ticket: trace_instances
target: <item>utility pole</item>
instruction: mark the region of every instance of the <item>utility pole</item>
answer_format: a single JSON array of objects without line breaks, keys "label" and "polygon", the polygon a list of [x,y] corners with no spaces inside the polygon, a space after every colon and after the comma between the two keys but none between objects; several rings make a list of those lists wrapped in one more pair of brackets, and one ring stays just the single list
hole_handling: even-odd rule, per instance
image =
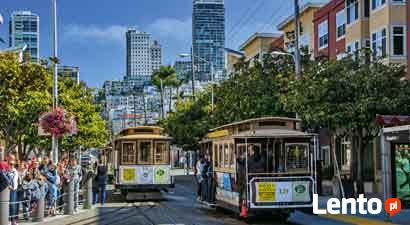
[{"label": "utility pole", "polygon": [[214,108],[214,65],[211,61],[211,109],[213,112]]},{"label": "utility pole", "polygon": [[[57,0],[52,0],[52,15],[53,19],[52,32],[53,35],[52,40],[52,53],[53,61],[52,59],[53,69],[53,109],[56,109],[58,106],[58,63],[57,59],[58,55],[57,46]],[[53,133],[52,138],[52,158],[54,163],[58,163],[58,138]]]},{"label": "utility pole", "polygon": [[192,94],[194,101],[195,99],[195,68],[193,47],[192,45],[191,51],[191,55],[192,71],[191,81],[192,83]]},{"label": "utility pole", "polygon": [[299,0],[294,0],[295,8],[295,50],[295,67],[296,77],[298,80],[301,76],[301,58],[299,44],[300,26],[299,11]]}]

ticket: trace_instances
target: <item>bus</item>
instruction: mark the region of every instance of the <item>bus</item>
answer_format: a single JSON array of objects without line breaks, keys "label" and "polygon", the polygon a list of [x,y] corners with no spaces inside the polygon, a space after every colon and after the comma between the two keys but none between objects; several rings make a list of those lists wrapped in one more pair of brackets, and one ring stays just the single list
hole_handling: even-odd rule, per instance
[{"label": "bus", "polygon": [[114,140],[114,162],[115,184],[116,188],[121,190],[121,193],[125,196],[127,200],[158,200],[162,199],[160,191],[169,189],[174,187],[174,183],[171,174],[170,151],[170,145],[171,137],[165,135],[162,128],[154,126],[141,126],[122,130]]},{"label": "bus", "polygon": [[302,209],[307,212],[312,212],[313,194],[317,193],[317,178],[316,169],[318,138],[316,134],[302,132],[299,128],[300,119],[279,117],[263,117],[229,124],[212,129],[200,143],[200,155],[212,159],[213,173],[216,184],[215,198],[217,207],[225,208],[240,213],[240,216],[245,217],[249,214],[256,214],[260,212],[268,212],[281,215],[287,218],[291,212],[297,209]]}]

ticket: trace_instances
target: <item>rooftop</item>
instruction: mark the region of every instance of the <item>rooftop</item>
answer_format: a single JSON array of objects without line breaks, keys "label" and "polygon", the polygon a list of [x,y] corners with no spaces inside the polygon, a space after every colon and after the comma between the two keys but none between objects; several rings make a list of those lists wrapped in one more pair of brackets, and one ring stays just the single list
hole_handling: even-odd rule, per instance
[{"label": "rooftop", "polygon": [[240,50],[243,50],[247,46],[253,41],[258,38],[279,38],[283,35],[280,33],[254,33],[253,35],[240,46]]},{"label": "rooftop", "polygon": [[[299,13],[301,14],[308,10],[308,9],[313,8],[320,8],[324,6],[326,4],[324,3],[308,2],[300,8]],[[279,30],[283,30],[284,27],[294,20],[294,16],[293,14],[287,17],[281,22],[277,25],[277,29]]]}]

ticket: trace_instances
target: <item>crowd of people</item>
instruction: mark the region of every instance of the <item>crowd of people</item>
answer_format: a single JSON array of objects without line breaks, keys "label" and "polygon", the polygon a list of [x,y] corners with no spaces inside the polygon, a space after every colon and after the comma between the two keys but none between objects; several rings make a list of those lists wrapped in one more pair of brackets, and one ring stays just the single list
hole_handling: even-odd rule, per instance
[{"label": "crowd of people", "polygon": [[[23,160],[17,160],[16,155],[11,153],[6,156],[4,161],[0,161],[0,192],[8,188],[10,192],[9,217],[11,225],[16,225],[19,218],[19,211],[23,219],[28,220],[30,215],[37,207],[38,201],[43,197],[45,201],[45,214],[49,216],[53,216],[62,211],[65,205],[64,200],[68,190],[66,183],[73,182],[74,202],[74,211],[77,211],[80,203],[80,186],[88,179],[93,178],[94,204],[97,197],[101,190],[101,203],[105,203],[105,187],[107,180],[106,166],[95,165],[94,169],[98,171],[98,175],[91,171],[87,176],[83,176],[86,172],[78,163],[76,158],[64,154],[58,162],[54,162],[47,156],[39,157],[33,156]],[[94,182],[96,187],[94,189]]]},{"label": "crowd of people", "polygon": [[210,204],[214,204],[215,203],[215,199],[216,183],[213,176],[213,169],[212,162],[209,155],[200,155],[196,165],[195,172],[196,179],[198,184],[197,193],[197,200],[203,202]]}]

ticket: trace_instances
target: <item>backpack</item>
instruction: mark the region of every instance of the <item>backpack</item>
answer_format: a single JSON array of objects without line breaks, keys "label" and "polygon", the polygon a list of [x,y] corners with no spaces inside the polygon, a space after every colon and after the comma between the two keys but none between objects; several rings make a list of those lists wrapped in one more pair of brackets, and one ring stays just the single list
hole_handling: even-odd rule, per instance
[{"label": "backpack", "polygon": [[11,179],[10,178],[4,171],[0,171],[0,192],[1,192],[7,188],[11,183]]}]

